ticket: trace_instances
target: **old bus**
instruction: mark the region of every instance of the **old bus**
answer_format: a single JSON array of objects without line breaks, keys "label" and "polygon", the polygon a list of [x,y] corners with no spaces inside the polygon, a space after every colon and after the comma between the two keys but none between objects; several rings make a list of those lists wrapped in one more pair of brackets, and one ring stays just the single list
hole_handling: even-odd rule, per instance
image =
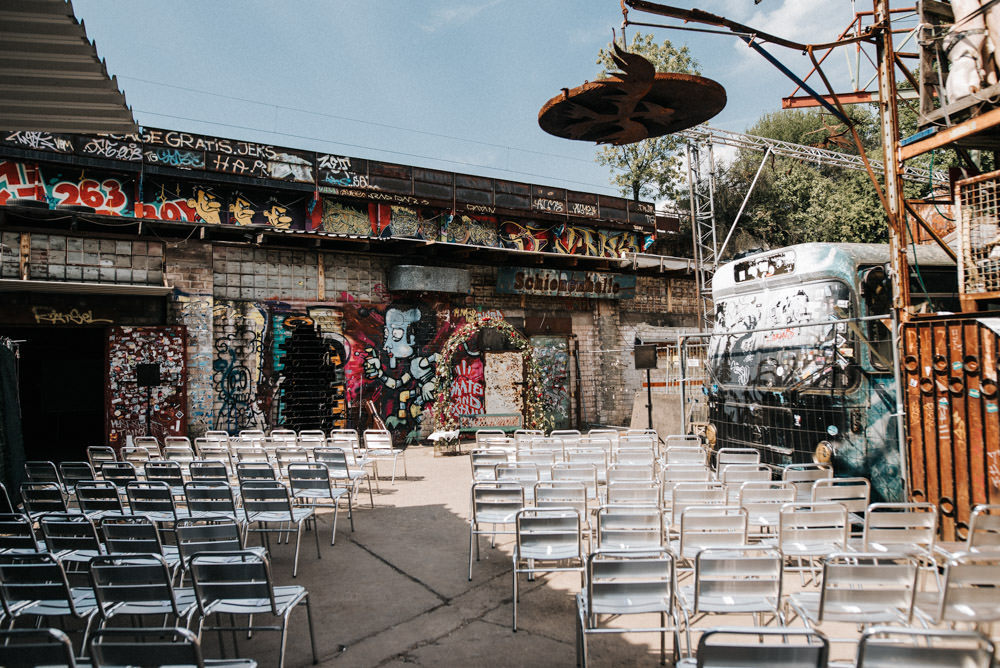
[{"label": "old bus", "polygon": [[[891,291],[888,275],[889,249],[885,244],[809,243],[750,255],[722,265],[714,275],[712,291],[716,318],[709,344],[709,378],[707,385],[710,431],[717,447],[751,447],[760,451],[762,461],[777,467],[815,461],[832,462],[837,476],[864,476],[872,482],[872,500],[903,500],[904,482],[897,427],[898,414],[890,315]],[[956,272],[954,264],[940,248],[920,246],[910,258],[911,300],[925,309],[941,312],[957,308]]]}]

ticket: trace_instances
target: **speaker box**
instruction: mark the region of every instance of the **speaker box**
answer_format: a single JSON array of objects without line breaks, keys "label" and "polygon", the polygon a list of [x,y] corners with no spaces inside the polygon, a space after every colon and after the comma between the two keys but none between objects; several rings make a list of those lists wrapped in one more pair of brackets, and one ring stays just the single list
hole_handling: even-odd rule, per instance
[{"label": "speaker box", "polygon": [[645,344],[634,346],[634,360],[636,369],[652,369],[657,368],[657,353],[655,344]]},{"label": "speaker box", "polygon": [[159,386],[161,383],[160,368],[158,363],[142,363],[136,365],[136,381],[138,386],[142,387]]}]

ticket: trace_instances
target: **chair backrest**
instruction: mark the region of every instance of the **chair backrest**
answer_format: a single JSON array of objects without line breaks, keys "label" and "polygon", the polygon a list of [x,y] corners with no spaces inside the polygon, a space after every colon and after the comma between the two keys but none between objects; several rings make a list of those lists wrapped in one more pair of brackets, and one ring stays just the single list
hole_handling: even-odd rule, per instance
[{"label": "chair backrest", "polygon": [[386,450],[393,447],[391,434],[388,430],[374,429],[368,429],[363,432],[364,445],[366,449]]},{"label": "chair backrest", "polygon": [[75,668],[76,664],[72,644],[68,636],[60,630],[51,628],[28,629],[0,629],[0,664],[6,668],[35,668],[39,666],[64,666]]},{"label": "chair backrest", "polygon": [[59,463],[59,474],[64,486],[68,490],[75,489],[75,485],[82,480],[96,480],[96,475],[93,468],[88,461],[67,461]]},{"label": "chair backrest", "polygon": [[52,461],[44,460],[31,460],[25,462],[24,467],[25,473],[28,481],[33,482],[51,482],[62,486],[62,481],[60,477],[56,466]]},{"label": "chair backrest", "polygon": [[649,464],[631,464],[624,463],[620,464],[613,464],[608,467],[607,474],[607,483],[623,480],[630,480],[634,481],[641,480],[652,481],[657,478],[657,473],[655,465]]},{"label": "chair backrest", "polygon": [[322,462],[297,462],[288,465],[287,476],[290,489],[293,496],[303,492],[318,492],[329,493],[333,485],[329,464]]},{"label": "chair backrest", "polygon": [[230,552],[243,550],[244,546],[239,525],[234,519],[216,516],[200,518],[181,518],[176,522],[177,545],[182,560],[187,563],[193,555],[204,552]]},{"label": "chair backrest", "polygon": [[234,515],[237,510],[232,488],[228,482],[213,480],[193,480],[185,483],[184,488],[188,511],[191,514],[209,514]]},{"label": "chair backrest", "polygon": [[966,551],[977,551],[985,549],[1000,549],[1000,505],[981,504],[974,507],[970,517],[968,534],[966,540]]},{"label": "chair backrest", "polygon": [[745,482],[752,481],[770,481],[772,478],[772,472],[769,466],[759,464],[728,464],[720,473],[719,479],[730,487],[738,492],[740,485]]},{"label": "chair backrest", "polygon": [[176,519],[176,507],[170,486],[162,481],[133,481],[125,485],[130,509],[133,514],[139,515],[149,513],[165,513],[173,515],[173,519]]},{"label": "chair backrest", "polygon": [[473,483],[471,491],[472,504],[472,519],[474,523],[492,523],[496,524],[513,523],[517,513],[525,504],[524,488],[520,484],[512,483],[502,483],[482,481]]},{"label": "chair backrest", "polygon": [[690,506],[684,509],[680,517],[679,557],[694,558],[700,550],[711,548],[723,548],[744,546],[747,542],[748,518],[745,509],[735,506],[708,505],[710,506]]},{"label": "chair backrest", "polygon": [[997,586],[1000,581],[1000,553],[964,553],[956,555],[947,562],[937,603],[932,612],[934,623],[953,622],[981,624],[985,625],[1000,620],[1000,596],[997,596]]},{"label": "chair backrest", "polygon": [[[290,442],[293,446],[297,441],[298,435],[296,431],[292,429],[277,428],[275,429],[271,429],[270,436],[273,442]],[[321,430],[320,432],[320,436],[325,438],[325,436]]]},{"label": "chair backrest", "polygon": [[937,509],[933,503],[912,503],[874,503],[869,505],[865,515],[863,538],[863,550],[867,552],[899,552],[932,554],[937,528]]},{"label": "chair backrest", "polygon": [[208,440],[219,442],[227,445],[231,439],[228,432],[220,430],[207,430],[202,437]]},{"label": "chair backrest", "polygon": [[193,666],[197,668],[204,668],[205,664],[197,637],[194,633],[184,627],[175,628],[107,628],[94,631],[88,639],[88,655],[96,666],[134,666],[149,665],[150,657],[155,657],[156,665],[171,666]]},{"label": "chair backrest", "polygon": [[911,668],[990,668],[994,665],[995,645],[988,637],[979,632],[933,629],[917,629],[894,627],[874,627],[864,631],[858,644],[856,662],[857,668],[897,668],[902,665]]},{"label": "chair backrest", "polygon": [[169,447],[184,447],[193,450],[191,440],[186,436],[180,436],[172,435],[170,436],[166,436],[163,441],[164,450]]},{"label": "chair backrest", "polygon": [[678,447],[701,447],[701,441],[700,437],[694,434],[669,434],[664,437],[665,448]]},{"label": "chair backrest", "polygon": [[518,482],[529,487],[533,488],[534,484],[540,480],[540,475],[538,467],[534,464],[526,463],[509,462],[497,464],[495,467],[497,481],[506,482]]},{"label": "chair backrest", "polygon": [[[100,555],[90,560],[89,569],[90,580],[98,606],[98,613],[106,620],[114,614],[114,608],[122,604],[159,602],[164,605],[169,604],[175,618],[181,616],[171,583],[171,573],[163,557],[158,554]],[[157,661],[162,662],[162,657],[157,657]]]},{"label": "chair backrest", "polygon": [[829,643],[825,636],[818,632],[797,627],[743,627],[720,627],[705,631],[699,640],[697,652],[697,668],[730,668],[735,665],[744,668],[826,668],[829,654]]},{"label": "chair backrest", "polygon": [[248,480],[276,480],[276,473],[271,464],[265,461],[243,462],[242,461],[236,464],[236,470],[238,481],[242,482]]},{"label": "chair backrest", "polygon": [[37,514],[48,512],[67,512],[67,507],[60,486],[51,482],[41,483],[27,482],[20,485],[20,494],[25,512],[33,517]]},{"label": "chair backrest", "polygon": [[721,472],[726,465],[733,464],[759,464],[761,460],[760,450],[752,448],[741,448],[734,447],[730,448],[720,448],[716,453],[716,470]]},{"label": "chair backrest", "polygon": [[202,459],[229,459],[229,449],[227,444],[202,437],[194,438],[193,447],[197,456]]},{"label": "chair backrest", "polygon": [[179,461],[173,460],[164,460],[162,461],[150,461],[145,464],[144,469],[144,476],[147,481],[162,481],[172,487],[181,487],[184,483],[184,475]]},{"label": "chair backrest", "polygon": [[191,462],[189,465],[189,475],[191,481],[200,481],[223,482],[229,483],[229,470],[224,460],[220,459],[200,459]]},{"label": "chair backrest", "polygon": [[288,488],[281,482],[274,480],[247,480],[240,483],[241,496],[244,510],[248,517],[252,513],[269,512],[267,513],[282,512],[287,513],[290,518],[293,513],[290,493]]},{"label": "chair backrest", "polygon": [[822,479],[815,482],[812,488],[812,501],[817,502],[834,502],[843,504],[847,509],[849,513],[864,513],[869,505],[870,493],[870,483],[866,478],[854,477],[852,478],[840,478]]},{"label": "chair backrest", "polygon": [[589,512],[588,493],[585,485],[581,482],[567,481],[540,481],[535,483],[533,495],[534,506],[540,508],[567,507],[576,509],[582,518],[589,518]]},{"label": "chair backrest", "polygon": [[643,448],[647,447],[655,450],[658,449],[658,440],[655,434],[637,434],[629,434],[619,435],[616,440],[618,450],[626,449]]},{"label": "chair backrest", "polygon": [[656,452],[651,448],[628,448],[630,449],[619,448],[615,454],[614,460],[616,465],[624,464],[631,465],[642,465],[652,468],[656,460]]},{"label": "chair backrest", "polygon": [[65,603],[72,614],[77,617],[76,607],[64,569],[58,560],[49,552],[31,553],[8,553],[0,553],[0,603],[9,619],[14,619],[14,612],[26,602],[39,600]]},{"label": "chair backrest", "polygon": [[0,550],[18,550],[34,552],[38,552],[38,545],[31,519],[26,515],[19,513],[5,513],[0,515]]},{"label": "chair backrest", "polygon": [[[683,511],[690,506],[723,505],[727,504],[727,488],[723,483],[716,481],[692,481],[688,482],[678,482],[674,484],[671,490],[670,506],[671,526],[678,527]],[[667,493],[666,487],[663,494]]]},{"label": "chair backrest", "polygon": [[537,508],[527,507],[518,511],[515,519],[516,527],[516,557],[522,560],[551,561],[560,561],[570,559],[584,560],[582,537],[582,521],[578,512],[572,508]]},{"label": "chair backrest", "polygon": [[189,445],[165,445],[163,451],[163,459],[173,461],[185,465],[192,461],[196,457],[194,449]]},{"label": "chair backrest", "polygon": [[476,449],[471,451],[470,458],[473,480],[495,480],[495,465],[508,462],[508,457],[506,451],[495,449]]},{"label": "chair backrest", "polygon": [[781,507],[788,503],[794,503],[796,499],[796,490],[791,483],[776,481],[746,481],[739,486],[738,505],[746,509],[751,524],[760,523],[766,517],[777,523]]},{"label": "chair backrest", "polygon": [[12,513],[16,512],[16,509],[12,503],[9,495],[6,486],[0,483],[0,513]]},{"label": "chair backrest", "polygon": [[101,519],[100,524],[107,552],[113,554],[152,554],[163,555],[164,551],[156,524],[149,518],[142,516],[125,516],[119,517],[109,516]]},{"label": "chair backrest", "polygon": [[610,482],[606,488],[606,505],[650,505],[659,507],[662,503],[662,491],[660,481],[625,481]]},{"label": "chair backrest", "polygon": [[500,429],[478,429],[475,433],[475,439],[477,447],[480,447],[484,439],[491,437],[506,437],[506,433]]},{"label": "chair backrest", "polygon": [[666,465],[675,464],[699,464],[704,466],[708,466],[708,454],[706,450],[699,445],[670,445],[669,442],[664,452],[664,460]]},{"label": "chair backrest", "polygon": [[113,461],[104,461],[100,465],[101,478],[114,483],[120,487],[124,487],[127,483],[138,479],[136,468],[131,462]]},{"label": "chair backrest", "polygon": [[835,549],[846,549],[850,525],[846,508],[840,503],[796,503],[785,504],[779,512],[779,545],[784,551],[788,551],[788,546],[806,547],[813,546],[835,546]]},{"label": "chair backrest", "polygon": [[75,487],[75,494],[80,511],[89,514],[97,513],[104,514],[111,512],[123,513],[124,509],[118,488],[114,483],[106,480],[96,480],[92,481],[79,481]]},{"label": "chair backrest", "polygon": [[93,522],[85,513],[46,513],[37,518],[48,551],[54,553],[70,550],[84,550],[103,553],[104,549]]},{"label": "chair backrest", "polygon": [[139,447],[144,448],[151,452],[154,452],[158,454],[161,452],[161,445],[156,436],[135,436],[132,440],[132,445],[135,447]]},{"label": "chair backrest", "polygon": [[659,508],[654,505],[643,506],[605,505],[598,508],[596,524],[597,548],[604,550],[622,550],[643,551],[658,550],[664,547],[664,536],[663,517]]},{"label": "chair backrest", "polygon": [[243,429],[238,432],[238,439],[245,441],[258,441],[263,442],[266,437],[265,431],[261,429]]},{"label": "chair backrest", "polygon": [[121,454],[122,461],[129,462],[138,470],[143,469],[146,462],[160,459],[159,452],[154,453],[145,447],[131,446],[122,447]]},{"label": "chair backrest", "polygon": [[306,463],[310,461],[310,455],[309,451],[303,448],[295,447],[278,447],[275,452],[278,466],[280,471],[284,471],[287,476],[287,469],[293,463]]},{"label": "chair backrest", "polygon": [[87,449],[87,459],[96,470],[100,468],[102,463],[108,461],[115,461],[117,457],[114,449],[108,446],[89,446]]},{"label": "chair backrest", "polygon": [[696,554],[693,590],[693,612],[741,612],[768,611],[777,612],[782,604],[783,574],[783,556],[777,548],[763,545],[732,546],[721,549],[713,548],[704,549]]},{"label": "chair backrest", "polygon": [[209,614],[215,601],[247,599],[269,601],[274,615],[280,614],[276,603],[269,565],[266,559],[250,551],[223,551],[206,554],[194,554],[188,561],[200,614],[204,615]]},{"label": "chair backrest", "polygon": [[863,624],[882,621],[887,613],[897,613],[906,624],[911,620],[917,584],[918,567],[916,560],[901,553],[871,553],[846,552],[830,554],[825,558],[823,566],[823,577],[818,614],[818,622],[835,621]]},{"label": "chair backrest", "polygon": [[674,558],[668,551],[661,549],[648,552],[631,554],[599,550],[588,556],[586,570],[586,586],[587,610],[590,616],[588,626],[594,626],[594,617],[601,614],[621,615],[659,612],[673,614],[675,606],[676,581]]},{"label": "chair backrest", "polygon": [[812,497],[812,486],[818,480],[829,479],[833,477],[833,469],[831,464],[809,463],[807,464],[796,464],[785,466],[782,470],[782,480],[793,484],[797,488],[797,501],[810,501]]}]

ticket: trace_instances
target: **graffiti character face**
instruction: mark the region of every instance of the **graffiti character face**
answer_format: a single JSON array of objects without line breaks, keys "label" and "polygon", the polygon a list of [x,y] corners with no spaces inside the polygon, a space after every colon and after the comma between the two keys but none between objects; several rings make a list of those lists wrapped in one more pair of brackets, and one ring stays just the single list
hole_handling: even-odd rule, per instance
[{"label": "graffiti character face", "polygon": [[240,194],[229,206],[229,210],[232,214],[235,220],[237,225],[252,225],[252,218],[255,213],[251,202]]},{"label": "graffiti character face", "polygon": [[413,324],[419,321],[421,316],[419,309],[415,308],[404,311],[397,308],[388,308],[385,315],[385,325],[383,349],[390,355],[390,367],[395,369],[397,360],[412,357],[414,353],[415,335],[412,330]]},{"label": "graffiti character face", "polygon": [[287,207],[274,204],[267,209],[263,211],[263,215],[267,218],[269,224],[276,228],[289,228],[292,221],[291,216],[287,215]]},{"label": "graffiti character face", "polygon": [[206,222],[214,224],[220,224],[220,218],[221,204],[213,193],[201,188],[197,188],[195,194],[195,198],[187,200],[187,205],[195,209],[199,217]]}]

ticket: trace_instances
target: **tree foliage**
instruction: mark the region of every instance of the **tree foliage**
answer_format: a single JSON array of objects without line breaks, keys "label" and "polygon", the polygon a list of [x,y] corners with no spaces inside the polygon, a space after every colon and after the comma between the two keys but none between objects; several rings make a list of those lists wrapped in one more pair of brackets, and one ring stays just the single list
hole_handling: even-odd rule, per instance
[{"label": "tree foliage", "polygon": [[[683,141],[668,135],[621,146],[604,146],[597,150],[597,160],[599,164],[609,167],[613,173],[612,182],[620,188],[623,196],[638,200],[642,198],[662,199],[674,196],[676,189],[682,178],[681,169],[682,163],[678,155]],[[699,74],[699,66],[686,47],[676,48],[668,39],[658,44],[650,34],[636,33],[628,46],[627,50],[641,55],[651,61],[659,72],[677,72]],[[599,76],[603,78],[616,71],[610,44],[607,49],[600,49],[596,64],[603,66]]]}]

